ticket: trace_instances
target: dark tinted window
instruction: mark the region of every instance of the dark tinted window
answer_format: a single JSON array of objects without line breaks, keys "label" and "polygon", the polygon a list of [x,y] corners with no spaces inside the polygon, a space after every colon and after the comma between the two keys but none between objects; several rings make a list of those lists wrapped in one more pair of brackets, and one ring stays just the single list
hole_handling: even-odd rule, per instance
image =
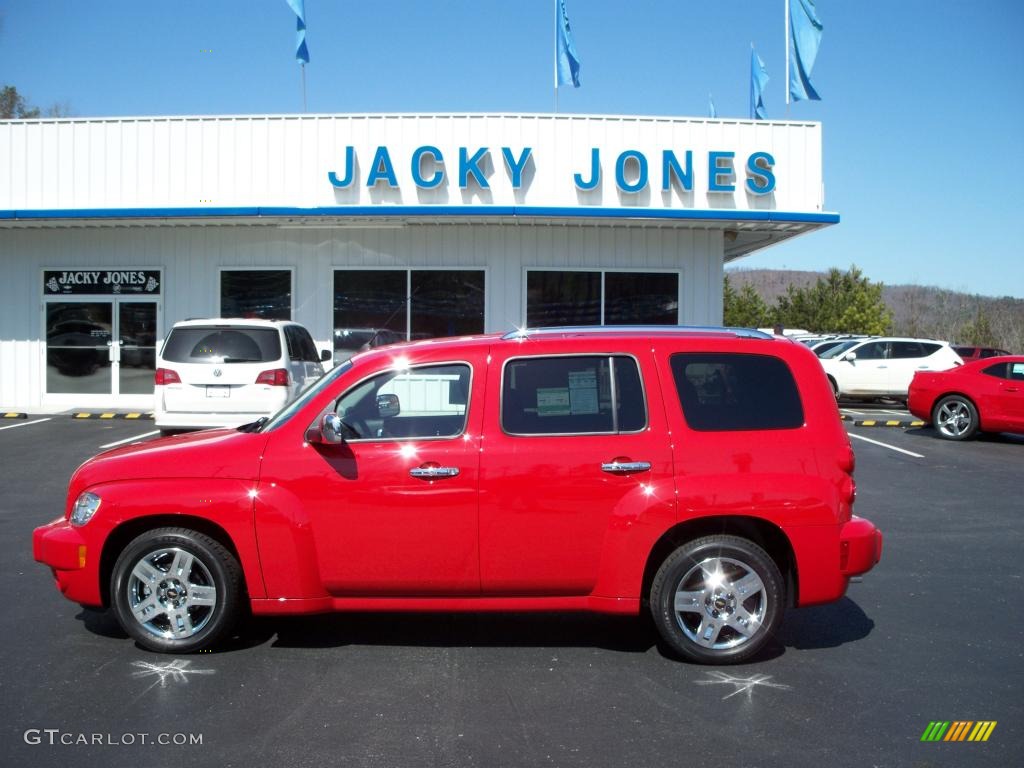
[{"label": "dark tinted window", "polygon": [[998,378],[1009,378],[1009,370],[1010,364],[1004,363],[994,364],[983,369],[982,373]]},{"label": "dark tinted window", "polygon": [[642,384],[635,360],[627,357],[582,356],[555,358],[527,358],[510,360],[504,367],[502,398],[502,426],[506,432],[514,434],[574,434],[632,432],[642,430],[646,425],[646,411]]},{"label": "dark tinted window", "polygon": [[480,270],[413,270],[411,274],[411,306],[410,329],[412,339],[478,334],[484,331],[484,272]]},{"label": "dark tinted window", "polygon": [[291,318],[291,270],[222,270],[221,275],[221,317],[257,318],[275,320],[287,320]]},{"label": "dark tinted window", "polygon": [[941,345],[932,343],[914,342],[902,341],[902,342],[891,342],[891,357],[897,359],[920,358],[929,356],[938,350]]},{"label": "dark tinted window", "polygon": [[320,356],[313,340],[309,332],[305,328],[296,326],[294,329],[300,349],[301,360],[312,362],[320,362]]},{"label": "dark tinted window", "polygon": [[678,323],[678,295],[679,273],[654,273],[606,272],[605,277],[605,310],[604,323],[608,325],[673,325]]},{"label": "dark tinted window", "polygon": [[858,360],[886,359],[889,354],[889,342],[872,342],[850,350],[856,354]]},{"label": "dark tinted window", "polygon": [[775,357],[759,355],[706,353],[672,355],[671,362],[675,383],[685,419],[690,428],[699,431],[760,430],[794,428],[803,425],[802,405],[792,373],[783,361]]},{"label": "dark tinted window", "polygon": [[553,326],[598,325],[601,321],[601,272],[581,272],[529,271],[527,275],[527,326],[532,328]]},{"label": "dark tinted window", "polygon": [[280,333],[274,328],[222,328],[193,326],[173,328],[161,352],[163,359],[172,362],[195,363],[268,362],[281,357]]}]

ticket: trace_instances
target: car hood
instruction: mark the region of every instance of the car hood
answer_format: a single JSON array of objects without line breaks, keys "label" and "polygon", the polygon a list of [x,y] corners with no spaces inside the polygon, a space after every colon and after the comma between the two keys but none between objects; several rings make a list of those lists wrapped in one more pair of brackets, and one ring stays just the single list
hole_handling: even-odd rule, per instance
[{"label": "car hood", "polygon": [[69,493],[72,497],[91,486],[101,483],[128,480],[186,478],[224,478],[253,479],[257,477],[263,448],[268,438],[267,434],[242,432],[232,429],[216,429],[154,440],[117,448],[98,455],[82,464],[72,477]]}]

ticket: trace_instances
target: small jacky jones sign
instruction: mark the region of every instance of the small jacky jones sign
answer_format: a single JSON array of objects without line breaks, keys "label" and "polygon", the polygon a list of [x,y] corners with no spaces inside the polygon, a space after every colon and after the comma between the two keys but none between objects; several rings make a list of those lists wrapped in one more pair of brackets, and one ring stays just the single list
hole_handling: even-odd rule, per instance
[{"label": "small jacky jones sign", "polygon": [[160,295],[161,277],[159,270],[54,270],[44,272],[44,295],[100,295],[145,294]]}]

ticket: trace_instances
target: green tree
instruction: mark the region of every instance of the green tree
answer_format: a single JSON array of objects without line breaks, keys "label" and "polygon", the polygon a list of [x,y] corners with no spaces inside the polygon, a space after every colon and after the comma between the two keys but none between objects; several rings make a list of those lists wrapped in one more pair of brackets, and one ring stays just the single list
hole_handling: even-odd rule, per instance
[{"label": "green tree", "polygon": [[969,345],[986,346],[998,346],[999,342],[993,329],[988,315],[979,305],[973,320],[967,323],[962,329],[960,335],[963,342]]},{"label": "green tree", "polygon": [[880,335],[886,333],[892,324],[892,314],[882,299],[882,283],[874,284],[854,265],[846,273],[834,268],[810,287],[800,288],[790,285],[785,295],[779,297],[773,312],[774,324],[807,329],[814,332],[857,333]]},{"label": "green tree", "polygon": [[723,283],[723,324],[730,327],[737,327],[758,328],[769,324],[770,312],[769,308],[750,283],[745,283],[737,293],[726,274]]},{"label": "green tree", "polygon": [[0,92],[0,119],[24,119],[39,118],[40,110],[27,104],[24,98],[14,86],[5,85]]}]

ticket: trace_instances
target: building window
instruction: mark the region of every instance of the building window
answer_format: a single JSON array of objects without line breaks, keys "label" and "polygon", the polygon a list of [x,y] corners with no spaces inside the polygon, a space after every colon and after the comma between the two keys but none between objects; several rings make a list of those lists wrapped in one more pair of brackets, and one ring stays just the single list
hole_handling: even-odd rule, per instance
[{"label": "building window", "polygon": [[336,363],[349,358],[359,350],[410,339],[420,339],[481,333],[484,329],[484,270],[347,270],[341,269],[334,272],[334,359]]},{"label": "building window", "polygon": [[505,364],[501,397],[501,424],[506,433],[518,435],[611,434],[642,431],[646,425],[646,407],[641,380],[636,361],[628,357],[571,356],[512,359]]},{"label": "building window", "polygon": [[290,269],[249,269],[243,270],[225,269],[220,272],[220,316],[228,318],[256,318],[272,320],[290,320],[292,311],[292,273]]},{"label": "building window", "polygon": [[679,274],[674,272],[565,271],[529,270],[527,274],[527,292],[526,323],[528,327],[540,327],[582,325],[673,325],[679,322]]}]

